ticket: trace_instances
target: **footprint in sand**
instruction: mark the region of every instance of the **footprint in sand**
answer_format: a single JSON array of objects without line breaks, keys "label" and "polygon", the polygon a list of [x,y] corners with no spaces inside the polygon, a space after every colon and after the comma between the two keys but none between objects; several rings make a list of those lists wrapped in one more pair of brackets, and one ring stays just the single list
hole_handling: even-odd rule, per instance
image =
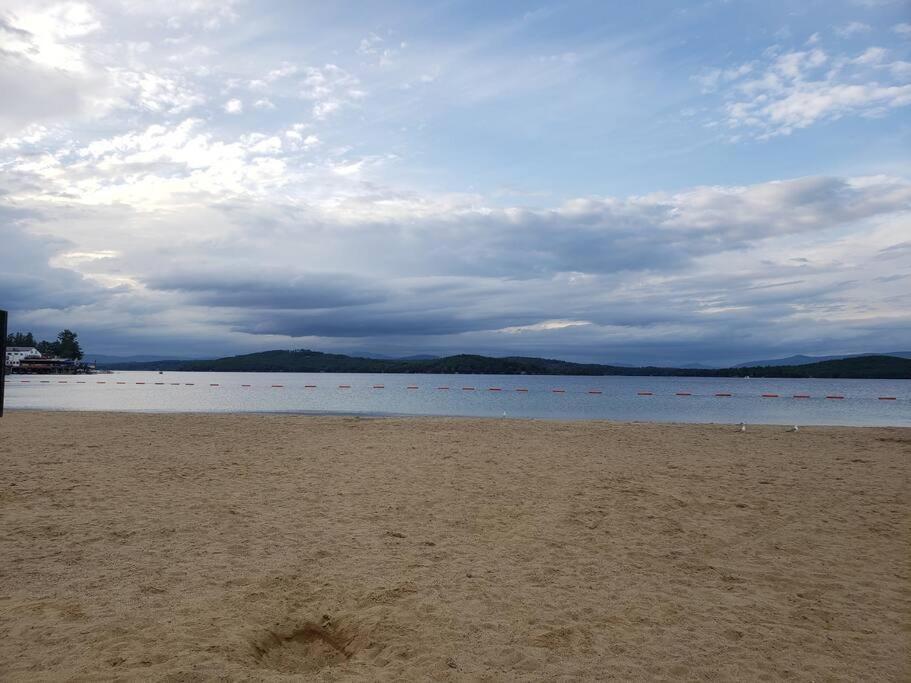
[{"label": "footprint in sand", "polygon": [[254,655],[257,661],[262,667],[285,673],[311,673],[345,662],[353,653],[349,648],[354,636],[342,633],[336,629],[324,618],[323,625],[312,622],[306,622],[295,627],[284,631],[271,631],[264,637],[253,643]]}]

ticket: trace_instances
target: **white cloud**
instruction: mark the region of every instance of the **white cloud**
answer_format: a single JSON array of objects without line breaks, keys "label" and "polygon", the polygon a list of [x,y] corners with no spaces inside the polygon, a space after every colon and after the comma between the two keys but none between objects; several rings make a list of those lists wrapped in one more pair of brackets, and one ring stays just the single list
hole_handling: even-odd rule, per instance
[{"label": "white cloud", "polygon": [[832,56],[819,48],[781,53],[776,50],[769,51],[763,64],[749,63],[749,69],[731,67],[724,70],[709,70],[700,76],[704,93],[725,87],[720,91],[723,98],[724,124],[730,129],[762,139],[788,134],[819,122],[854,115],[869,117],[882,116],[890,110],[911,104],[911,84],[903,61],[888,63],[888,51],[880,47],[870,47],[854,57],[843,55]]},{"label": "white cloud", "polygon": [[100,30],[102,26],[96,13],[91,6],[80,2],[64,2],[40,8],[33,8],[12,13],[8,18],[9,28],[0,33],[5,38],[3,50],[25,56],[36,64],[63,71],[83,72],[87,69],[84,59],[84,52],[81,46],[72,42],[72,38],[79,38]]},{"label": "white cloud", "polygon": [[341,103],[335,100],[324,100],[326,101],[321,101],[314,104],[312,111],[314,119],[324,119],[331,114],[337,111],[341,107]]},{"label": "white cloud", "polygon": [[332,172],[340,176],[357,176],[361,171],[365,163],[364,159],[352,162],[343,162],[332,165]]},{"label": "white cloud", "polygon": [[893,26],[893,31],[898,35],[906,37],[911,36],[911,23],[900,23]]},{"label": "white cloud", "polygon": [[911,81],[911,62],[898,60],[887,64],[885,66],[891,73],[894,78],[906,81]]},{"label": "white cloud", "polygon": [[319,137],[312,133],[305,133],[311,126],[305,123],[299,123],[294,125],[283,133],[287,139],[291,148],[297,150],[307,150],[315,147],[321,144]]},{"label": "white cloud", "polygon": [[181,76],[169,77],[158,73],[112,70],[115,87],[122,93],[120,106],[128,106],[135,104],[150,111],[172,114],[180,114],[204,103],[205,99],[202,95],[194,91]]},{"label": "white cloud", "polygon": [[0,39],[4,43],[0,55],[0,89],[5,97],[0,112],[0,134],[14,137],[22,128],[48,122],[76,124],[85,119],[98,119],[115,112],[130,109],[151,113],[170,114],[183,113],[203,103],[205,99],[179,68],[155,69],[143,65],[143,61],[150,58],[152,47],[149,41],[128,40],[120,42],[111,39],[111,28],[103,22],[111,19],[88,4],[79,2],[41,3],[36,2],[0,15]]},{"label": "white cloud", "polygon": [[407,44],[404,42],[400,42],[397,47],[387,46],[385,40],[375,33],[371,33],[361,40],[357,50],[358,54],[371,60],[377,65],[381,67],[386,67],[392,65],[393,61],[400,51],[406,48]]},{"label": "white cloud", "polygon": [[236,22],[239,16],[236,8],[242,0],[156,0],[152,3],[145,0],[117,0],[128,15],[142,17],[152,17],[163,22],[166,27],[173,30],[180,30],[199,27],[207,31],[214,31]]},{"label": "white cloud", "polygon": [[852,21],[844,25],[835,28],[835,33],[844,38],[849,38],[858,35],[869,33],[872,29],[868,24],[856,21]]},{"label": "white cloud", "polygon": [[882,63],[886,58],[888,53],[884,48],[878,47],[869,47],[862,54],[853,60],[852,60],[854,64],[863,65],[874,65]]},{"label": "white cloud", "polygon": [[568,328],[592,325],[591,321],[577,320],[546,320],[540,322],[526,325],[505,327],[495,331],[502,333],[511,334],[516,334],[556,330],[562,330]]},{"label": "white cloud", "polygon": [[313,117],[317,119],[324,119],[344,106],[360,99],[366,94],[360,88],[360,80],[335,64],[327,64],[322,67],[309,67],[304,71],[304,76],[300,82],[299,96],[303,98],[314,102],[312,110]]},{"label": "white cloud", "polygon": [[361,40],[359,45],[358,52],[363,55],[375,55],[381,50],[381,46],[384,42],[382,38],[374,33],[372,33]]},{"label": "white cloud", "polygon": [[269,136],[262,134],[252,134],[247,136],[243,136],[239,142],[252,154],[277,154],[281,152],[283,148],[281,139],[277,136]]},{"label": "white cloud", "polygon": [[704,70],[701,74],[693,77],[696,82],[700,84],[703,93],[708,93],[716,91],[720,86],[742,77],[748,74],[753,70],[753,63],[746,63],[737,66],[724,69],[713,68]]},{"label": "white cloud", "polygon": [[41,187],[28,195],[35,201],[55,202],[58,196],[87,205],[110,205],[119,203],[154,210],[196,203],[204,196],[223,198],[264,194],[292,180],[286,175],[287,167],[281,156],[282,144],[278,137],[261,134],[244,135],[233,141],[220,140],[204,130],[200,119],[186,119],[174,126],[154,125],[143,130],[94,141],[69,155],[63,154],[16,164],[16,170],[40,181]]},{"label": "white cloud", "polygon": [[0,12],[0,91],[3,101],[0,111],[0,136],[14,136],[24,128],[44,122],[95,116],[108,110],[111,83],[107,73],[91,64],[83,41],[101,31],[102,27],[97,13],[85,3],[66,2],[49,5],[43,4],[25,5],[23,9]]},{"label": "white cloud", "polygon": [[307,66],[291,62],[283,62],[280,66],[269,71],[262,77],[244,81],[247,87],[256,97],[254,106],[261,109],[274,109],[274,98],[289,99],[293,98],[311,101],[311,114],[315,119],[323,120],[347,106],[364,98],[366,94],[362,88],[360,79],[349,71],[333,63],[328,63],[321,66]]},{"label": "white cloud", "polygon": [[268,82],[273,82],[277,80],[289,77],[298,73],[299,67],[295,64],[286,62],[280,67],[269,72],[266,76],[265,81]]},{"label": "white cloud", "polygon": [[45,126],[38,124],[31,124],[26,128],[17,136],[12,136],[4,138],[0,138],[0,149],[16,150],[25,147],[33,145],[44,139],[50,134],[50,130]]},{"label": "white cloud", "polygon": [[234,98],[227,101],[224,105],[224,109],[226,113],[233,114],[239,114],[243,112],[243,102],[239,99]]}]

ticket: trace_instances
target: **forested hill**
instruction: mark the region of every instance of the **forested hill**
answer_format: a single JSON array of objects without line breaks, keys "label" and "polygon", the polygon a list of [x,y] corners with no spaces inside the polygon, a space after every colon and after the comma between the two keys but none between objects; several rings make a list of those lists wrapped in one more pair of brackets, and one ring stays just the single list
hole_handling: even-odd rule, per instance
[{"label": "forested hill", "polygon": [[145,363],[105,363],[98,366],[105,369],[257,372],[316,372],[373,373],[580,375],[675,376],[801,378],[858,378],[911,379],[911,359],[888,356],[866,356],[819,362],[802,365],[713,369],[668,368],[664,367],[630,367],[574,363],[558,360],[524,357],[497,358],[475,355],[459,355],[432,359],[404,360],[363,358],[304,350],[296,351],[276,350],[209,360],[181,361],[161,361]]},{"label": "forested hill", "polygon": [[787,378],[855,378],[878,379],[911,379],[911,359],[892,356],[871,355],[818,362],[803,365],[781,366],[761,366],[718,370],[719,376],[739,376],[748,375],[756,377]]}]

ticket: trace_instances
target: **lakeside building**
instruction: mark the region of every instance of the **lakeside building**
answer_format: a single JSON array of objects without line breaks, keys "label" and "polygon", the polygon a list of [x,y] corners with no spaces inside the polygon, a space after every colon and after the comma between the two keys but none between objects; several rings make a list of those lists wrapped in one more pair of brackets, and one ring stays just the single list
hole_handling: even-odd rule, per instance
[{"label": "lakeside building", "polygon": [[94,365],[70,359],[39,357],[31,357],[22,359],[17,367],[9,368],[13,374],[91,374],[95,372]]},{"label": "lakeside building", "polygon": [[3,374],[90,374],[95,372],[94,364],[63,358],[49,357],[43,356],[35,347],[7,347],[4,361]]},{"label": "lakeside building", "polygon": [[5,363],[6,367],[11,368],[19,367],[22,360],[28,358],[40,358],[41,354],[35,347],[19,347],[14,346],[7,347],[5,355]]}]

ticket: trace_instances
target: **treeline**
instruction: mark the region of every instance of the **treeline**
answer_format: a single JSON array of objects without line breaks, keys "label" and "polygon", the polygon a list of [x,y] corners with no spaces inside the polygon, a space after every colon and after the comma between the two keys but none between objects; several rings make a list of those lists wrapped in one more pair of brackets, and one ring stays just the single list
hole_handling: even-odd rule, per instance
[{"label": "treeline", "polygon": [[36,341],[32,332],[18,332],[7,334],[6,346],[33,347],[44,355],[77,360],[81,360],[84,354],[78,341],[78,334],[66,329],[58,333],[56,340],[52,341]]},{"label": "treeline", "polygon": [[788,378],[879,379],[911,379],[911,359],[894,356],[871,355],[816,362],[803,365],[781,366],[758,366],[717,370],[718,376]]},{"label": "treeline", "polygon": [[856,378],[911,379],[911,360],[892,356],[865,356],[793,366],[779,366],[713,369],[650,367],[629,367],[593,364],[582,364],[550,359],[519,357],[495,358],[477,355],[461,355],[421,360],[372,359],[304,350],[296,351],[277,350],[209,360],[108,364],[103,366],[112,369],[247,372],[314,372],[369,373],[556,375],[602,376],[607,375],[642,376],[724,377],[813,378]]}]

